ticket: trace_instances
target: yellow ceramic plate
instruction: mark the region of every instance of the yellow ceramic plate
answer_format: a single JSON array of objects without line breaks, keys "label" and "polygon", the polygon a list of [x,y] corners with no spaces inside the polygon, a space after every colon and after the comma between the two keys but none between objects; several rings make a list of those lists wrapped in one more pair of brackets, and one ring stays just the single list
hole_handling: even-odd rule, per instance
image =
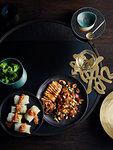
[{"label": "yellow ceramic plate", "polygon": [[100,111],[100,118],[101,124],[106,133],[113,139],[113,92],[111,92],[104,100],[101,106]]}]

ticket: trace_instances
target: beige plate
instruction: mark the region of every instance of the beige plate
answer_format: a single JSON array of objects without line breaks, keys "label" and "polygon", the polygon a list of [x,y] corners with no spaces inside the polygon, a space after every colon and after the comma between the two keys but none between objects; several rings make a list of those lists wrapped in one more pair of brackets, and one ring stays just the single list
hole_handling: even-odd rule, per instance
[{"label": "beige plate", "polygon": [[102,126],[107,134],[113,139],[113,92],[111,92],[104,100],[101,106],[100,111],[100,119]]}]

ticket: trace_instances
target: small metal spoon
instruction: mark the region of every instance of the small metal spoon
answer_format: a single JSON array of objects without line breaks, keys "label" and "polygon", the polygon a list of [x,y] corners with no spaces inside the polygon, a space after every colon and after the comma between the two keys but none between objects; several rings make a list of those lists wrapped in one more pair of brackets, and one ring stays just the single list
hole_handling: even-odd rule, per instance
[{"label": "small metal spoon", "polygon": [[93,34],[104,24],[105,20],[92,32],[90,32],[86,34],[86,38],[89,40],[92,40],[93,38]]}]

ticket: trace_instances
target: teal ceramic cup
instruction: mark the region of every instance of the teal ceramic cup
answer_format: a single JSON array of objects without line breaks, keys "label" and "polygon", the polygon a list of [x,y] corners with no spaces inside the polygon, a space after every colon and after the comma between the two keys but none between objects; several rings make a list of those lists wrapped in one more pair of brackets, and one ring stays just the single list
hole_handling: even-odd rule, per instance
[{"label": "teal ceramic cup", "polygon": [[81,12],[77,17],[77,22],[79,27],[81,31],[89,31],[94,25],[96,23],[97,17],[94,13],[89,11],[84,11],[86,12]]},{"label": "teal ceramic cup", "polygon": [[14,58],[7,58],[3,60],[0,62],[0,64],[3,62],[5,62],[9,64],[14,63],[14,64],[18,64],[20,67],[20,72],[18,78],[15,82],[10,83],[6,83],[0,80],[1,83],[7,86],[14,88],[14,89],[22,87],[26,82],[27,80],[27,73],[22,64],[18,59]]}]

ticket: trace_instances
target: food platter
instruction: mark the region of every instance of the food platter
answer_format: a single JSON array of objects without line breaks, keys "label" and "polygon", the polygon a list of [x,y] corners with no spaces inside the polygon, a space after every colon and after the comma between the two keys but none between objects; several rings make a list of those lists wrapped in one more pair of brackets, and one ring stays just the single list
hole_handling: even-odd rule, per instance
[{"label": "food platter", "polygon": [[[44,81],[48,78],[54,75],[58,74],[62,74],[71,75],[71,67],[69,66],[69,62],[73,59],[72,56],[73,54],[78,53],[86,49],[89,49],[93,51],[98,55],[98,53],[92,44],[83,40],[79,40],[73,33],[71,29],[71,27],[69,27],[62,23],[57,21],[45,20],[34,20],[17,26],[3,36],[0,40],[0,48],[2,52],[2,54],[0,57],[1,60],[8,57],[12,57],[16,58],[20,60],[24,66],[28,75],[28,78],[26,84],[22,87],[19,90],[22,90],[28,91],[36,95],[39,88]],[[38,131],[33,134],[36,135],[54,135],[63,131],[71,127],[65,126],[67,127],[55,127],[49,124],[45,121],[44,121],[42,125]],[[86,111],[83,118],[79,121],[83,121],[94,109],[99,99],[100,95],[98,95],[94,90],[88,95],[89,101],[89,103]],[[2,103],[3,99],[10,94],[17,91],[19,89],[11,89],[8,87],[1,84],[0,85],[1,95],[1,99],[0,103]],[[74,77],[77,78],[81,83],[81,81],[78,75]],[[83,82],[84,86],[87,86],[84,84]]]},{"label": "food platter", "polygon": [[[39,109],[41,110],[38,116],[39,118],[39,122],[38,126],[36,125],[32,122],[31,125],[31,133],[36,132],[40,127],[43,121],[43,110],[42,106],[40,102],[34,95],[29,92],[23,91],[19,91],[15,92],[5,98],[0,108],[1,108],[0,111],[0,118],[1,124],[5,131],[9,134],[13,136],[20,137],[25,137],[31,135],[29,134],[22,134],[18,132],[15,132],[13,128],[14,127],[8,128],[6,124],[5,124],[7,116],[7,115],[11,110],[10,111],[12,105],[13,106],[14,104],[14,96],[17,95],[21,95],[23,93],[29,95],[30,99],[29,97],[29,102],[30,102],[27,107],[29,108],[33,105],[38,106]],[[27,121],[24,118],[24,116],[22,120],[25,122]]]},{"label": "food platter", "polygon": [[48,115],[44,114],[44,118],[46,121],[47,122],[52,125],[58,127],[67,127],[65,126],[69,127],[73,126],[79,122],[84,116],[85,112],[87,111],[88,103],[89,100],[88,99],[86,91],[83,85],[77,80],[73,77],[68,75],[55,75],[57,76],[53,76],[47,79],[40,87],[37,93],[37,97],[40,101],[41,100],[41,96],[42,98],[44,92],[47,87],[52,81],[56,81],[58,82],[60,80],[67,81],[71,83],[71,84],[74,83],[72,84],[76,83],[77,87],[80,90],[79,97],[84,99],[83,103],[80,105],[79,106],[79,113],[76,114],[74,118],[68,119],[62,119],[62,121],[58,121],[58,122],[54,120],[54,116],[53,113],[52,113]]}]

